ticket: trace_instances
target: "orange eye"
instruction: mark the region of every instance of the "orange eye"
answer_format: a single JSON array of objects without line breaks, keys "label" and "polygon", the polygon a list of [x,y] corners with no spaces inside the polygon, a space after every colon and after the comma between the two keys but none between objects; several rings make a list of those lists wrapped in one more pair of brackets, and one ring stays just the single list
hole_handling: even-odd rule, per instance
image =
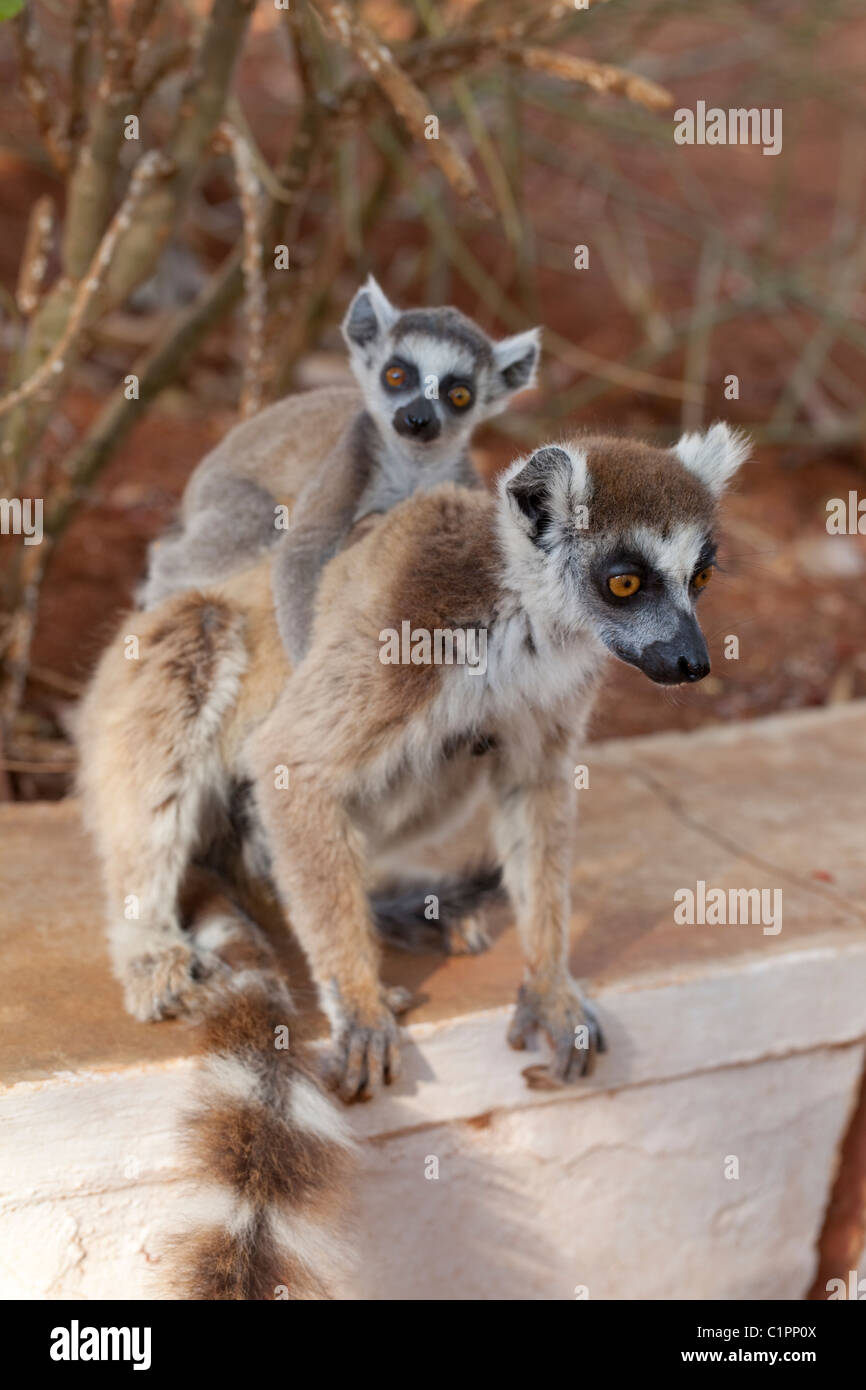
[{"label": "orange eye", "polygon": [[701,590],[710,582],[715,568],[710,564],[697,572],[693,579],[693,584],[696,589]]},{"label": "orange eye", "polygon": [[385,378],[387,385],[393,388],[397,388],[404,384],[406,376],[405,370],[399,366],[389,366],[385,372]]},{"label": "orange eye", "polygon": [[615,596],[622,598],[630,597],[641,588],[641,578],[635,574],[624,574],[611,577],[608,581],[608,587]]},{"label": "orange eye", "polygon": [[462,410],[469,406],[472,401],[472,393],[467,386],[458,385],[451,388],[448,393],[448,398],[451,404],[456,408]]}]

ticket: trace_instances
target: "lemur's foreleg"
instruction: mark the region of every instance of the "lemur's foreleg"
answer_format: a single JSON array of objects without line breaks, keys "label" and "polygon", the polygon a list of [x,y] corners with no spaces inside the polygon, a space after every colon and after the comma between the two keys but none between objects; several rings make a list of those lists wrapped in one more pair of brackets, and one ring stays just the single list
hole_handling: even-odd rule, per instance
[{"label": "lemur's foreleg", "polygon": [[322,570],[344,541],[352,526],[358,505],[371,474],[373,461],[364,439],[365,416],[359,415],[301,492],[292,511],[290,530],[281,542],[273,563],[272,580],[276,619],[282,641],[294,668],[301,662],[309,642],[315,596]]},{"label": "lemur's foreleg", "polygon": [[[400,1071],[399,1032],[389,998],[379,979],[379,952],[363,875],[361,845],[344,806],[340,785],[340,757],[316,718],[312,727],[305,722],[302,675],[298,673],[288,686],[279,705],[252,740],[248,756],[255,779],[258,810],[271,847],[273,879],[289,911],[292,927],[306,954],[323,1009],[331,1024],[333,1044],[326,1078],[345,1102],[366,1095],[377,1085],[394,1080]],[[331,706],[312,701],[321,718]]]},{"label": "lemur's foreleg", "polygon": [[527,1067],[525,1074],[530,1084],[542,1087],[575,1081],[592,1070],[597,1052],[605,1050],[602,1035],[593,1012],[569,973],[570,867],[576,804],[570,771],[572,760],[562,735],[550,735],[532,758],[532,766],[521,754],[519,740],[505,745],[499,757],[494,784],[494,839],[503,867],[504,882],[512,903],[527,965],[508,1035],[511,1047],[525,1049],[539,1028],[546,1034],[554,1051],[550,1067]]}]

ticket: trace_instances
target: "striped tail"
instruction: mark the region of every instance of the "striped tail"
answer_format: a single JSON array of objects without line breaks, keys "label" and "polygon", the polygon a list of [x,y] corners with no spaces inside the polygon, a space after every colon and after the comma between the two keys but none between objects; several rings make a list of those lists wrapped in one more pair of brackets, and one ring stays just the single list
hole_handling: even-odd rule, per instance
[{"label": "striped tail", "polygon": [[291,998],[263,934],[220,892],[212,892],[205,904],[198,904],[193,931],[198,946],[221,957],[228,969],[224,984],[204,1000],[203,1064],[197,1076],[196,1104],[186,1120],[184,1138],[200,1187],[201,1214],[194,1216],[188,1231],[170,1241],[170,1293],[177,1298],[204,1300],[330,1299],[332,1278],[348,1265],[340,1218],[354,1162],[354,1148],[343,1118],[319,1086],[309,1055],[297,1039]]}]

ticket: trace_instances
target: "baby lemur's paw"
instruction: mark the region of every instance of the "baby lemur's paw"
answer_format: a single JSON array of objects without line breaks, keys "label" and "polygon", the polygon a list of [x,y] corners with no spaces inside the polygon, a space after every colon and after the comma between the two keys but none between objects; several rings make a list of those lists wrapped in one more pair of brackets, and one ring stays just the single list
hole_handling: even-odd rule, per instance
[{"label": "baby lemur's paw", "polygon": [[376,1088],[391,1083],[399,1077],[401,1069],[400,1046],[400,1031],[393,1011],[404,1012],[409,1003],[404,990],[383,991],[380,1002],[374,1007],[341,1009],[334,1029],[333,1042],[324,1066],[324,1081],[345,1103],[370,1099]]},{"label": "baby lemur's paw", "polygon": [[226,973],[226,966],[212,953],[198,951],[181,942],[133,958],[126,963],[123,972],[124,998],[127,1011],[140,1021],[155,1021],[195,1013],[200,1009],[211,984]]},{"label": "baby lemur's paw", "polygon": [[606,1047],[594,1010],[582,996],[574,982],[567,978],[552,985],[542,986],[529,981],[520,986],[516,1008],[508,1030],[508,1041],[511,1047],[521,1050],[532,1044],[539,1029],[545,1034],[554,1051],[549,1065],[539,1064],[525,1068],[523,1073],[530,1087],[540,1089],[555,1089],[578,1081],[592,1072],[597,1054],[604,1052]]}]

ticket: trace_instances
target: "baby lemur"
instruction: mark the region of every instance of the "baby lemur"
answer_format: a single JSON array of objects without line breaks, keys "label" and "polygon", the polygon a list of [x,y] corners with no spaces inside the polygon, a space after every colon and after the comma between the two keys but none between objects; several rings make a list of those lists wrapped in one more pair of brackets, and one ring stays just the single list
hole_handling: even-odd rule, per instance
[{"label": "baby lemur", "polygon": [[[130,615],[104,654],[82,709],[80,736],[83,803],[106,873],[111,953],[130,1011],[143,1020],[198,1007],[209,1018],[209,1056],[195,1129],[196,1150],[214,1206],[183,1248],[183,1291],[197,1297],[273,1298],[278,1284],[300,1298],[325,1296],[333,1210],[346,1165],[346,1134],[298,1052],[276,1050],[273,1037],[290,1006],[272,968],[243,962],[246,922],[227,898],[219,905],[194,883],[205,863],[225,867],[233,838],[244,837],[250,870],[274,882],[305,952],[331,1029],[330,1081],[344,1101],[368,1094],[400,1071],[399,1033],[391,999],[381,985],[369,894],[382,858],[435,833],[483,796],[527,962],[507,1040],[522,1049],[540,1029],[553,1047],[545,1083],[572,1083],[587,1071],[602,1042],[598,1023],[569,972],[570,870],[576,807],[572,773],[608,652],[662,684],[699,681],[710,669],[695,606],[714,569],[717,498],[746,455],[746,443],[718,424],[668,450],[619,439],[588,437],[541,448],[505,471],[496,495],[448,484],[401,502],[328,563],[318,589],[309,652],[294,672],[276,639],[268,558],[220,585],[177,595],[150,612]],[[423,640],[441,632],[486,634],[484,665],[425,659]],[[395,661],[392,638],[408,624],[412,658]],[[237,940],[242,960],[232,973],[220,957]],[[139,636],[139,659],[127,660],[129,633]]]},{"label": "baby lemur", "polygon": [[[414,492],[449,480],[473,487],[478,480],[467,450],[476,426],[505,408],[512,396],[534,383],[541,332],[536,328],[495,342],[456,308],[397,310],[371,275],[352,301],[341,327],[359,389],[325,388],[287,398],[237,426],[197,467],[184,493],[180,533],[157,542],[151,552],[148,577],[141,593],[142,606],[150,608],[172,593],[222,579],[281,539],[274,573],[274,598],[279,629],[291,661],[297,664],[306,649],[315,592],[321,570],[359,518],[385,511]],[[280,526],[293,502],[289,534]]]}]

